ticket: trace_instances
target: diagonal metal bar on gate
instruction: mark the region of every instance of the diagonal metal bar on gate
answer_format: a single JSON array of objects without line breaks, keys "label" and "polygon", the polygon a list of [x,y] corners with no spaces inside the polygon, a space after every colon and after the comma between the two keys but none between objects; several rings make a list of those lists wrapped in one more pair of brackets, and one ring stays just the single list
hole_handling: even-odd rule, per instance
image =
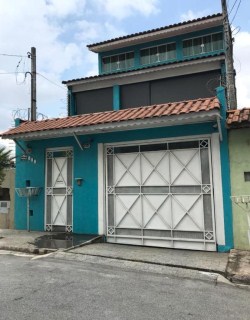
[{"label": "diagonal metal bar on gate", "polygon": [[171,183],[172,186],[173,184],[185,169],[193,179],[199,184],[201,184],[201,181],[198,181],[194,175],[192,173],[187,167],[189,164],[198,153],[198,151],[196,151],[189,161],[188,161],[186,165],[184,164],[183,163],[173,152],[170,152],[170,153],[177,161],[183,168],[182,169],[180,172]]},{"label": "diagonal metal bar on gate", "polygon": [[120,162],[124,167],[125,169],[125,171],[115,185],[118,186],[119,183],[125,175],[127,173],[136,181],[139,186],[140,184],[140,183],[132,174],[129,170],[132,166],[138,157],[139,155],[138,153],[135,158],[129,166],[127,167],[123,162],[118,156],[116,153],[115,156]]},{"label": "diagonal metal bar on gate", "polygon": [[166,184],[170,184],[169,183],[157,169],[158,166],[165,157],[169,152],[168,149],[163,155],[156,165],[153,165],[151,161],[144,155],[146,154],[141,153],[141,154],[153,168],[153,169],[148,176],[142,183],[142,184],[146,185],[145,184],[152,174],[154,172],[156,172],[163,180]]},{"label": "diagonal metal bar on gate", "polygon": [[131,212],[131,209],[140,197],[140,196],[139,194],[128,209],[122,200],[121,200],[119,196],[115,195],[116,197],[122,205],[123,207],[126,211],[124,215],[120,220],[117,224],[116,222],[116,227],[118,227],[120,223],[124,220],[125,216],[127,216],[127,214],[129,214],[137,225],[141,228],[142,226],[139,222],[133,215]]},{"label": "diagonal metal bar on gate", "polygon": [[54,187],[59,176],[61,176],[64,182],[65,186],[67,186],[67,184],[62,174],[62,171],[66,163],[67,159],[66,157],[64,160],[64,162],[61,168],[62,169],[60,169],[56,160],[56,158],[53,158],[54,161],[59,172],[55,180],[55,182],[53,186]]},{"label": "diagonal metal bar on gate", "polygon": [[197,199],[196,199],[190,207],[189,209],[186,209],[174,195],[172,193],[172,198],[176,201],[185,212],[184,214],[178,222],[174,227],[174,229],[176,229],[185,216],[188,215],[189,217],[192,221],[197,227],[200,231],[204,231],[204,228],[201,228],[192,217],[191,215],[190,217],[190,211],[194,206],[200,198],[201,196],[201,195],[200,193]]},{"label": "diagonal metal bar on gate", "polygon": [[169,196],[169,195],[165,198],[158,208],[156,209],[150,201],[145,195],[143,195],[143,199],[144,197],[148,203],[154,211],[153,215],[151,217],[148,221],[144,226],[145,229],[149,223],[153,218],[156,214],[158,216],[165,225],[166,226],[170,229],[172,230],[172,228],[168,223],[161,215],[159,212],[159,211],[165,202],[168,200]]},{"label": "diagonal metal bar on gate", "polygon": [[[54,218],[52,223],[53,225],[56,221],[59,214],[62,213],[61,210],[62,207],[66,199],[66,195],[64,195],[64,198],[60,206],[59,205],[55,196],[53,195],[52,194],[52,198],[54,198],[56,204],[58,209],[55,219]],[[66,221],[63,216],[62,214],[62,217],[61,217],[65,225],[66,225]]]}]

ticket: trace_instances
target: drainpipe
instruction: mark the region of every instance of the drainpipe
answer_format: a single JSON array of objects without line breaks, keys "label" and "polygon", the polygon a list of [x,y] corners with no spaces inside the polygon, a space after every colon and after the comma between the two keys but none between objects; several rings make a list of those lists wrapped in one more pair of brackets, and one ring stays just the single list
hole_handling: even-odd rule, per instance
[{"label": "drainpipe", "polygon": [[220,141],[224,140],[223,139],[223,135],[226,134],[225,124],[226,120],[227,105],[227,101],[226,97],[225,88],[221,86],[220,86],[216,88],[217,96],[218,99],[220,103],[221,107],[220,113],[221,115],[219,119],[217,119],[218,130],[220,135]]},{"label": "drainpipe", "polygon": [[74,116],[76,114],[75,109],[75,97],[73,91],[72,93],[72,88],[68,88],[68,116]]}]

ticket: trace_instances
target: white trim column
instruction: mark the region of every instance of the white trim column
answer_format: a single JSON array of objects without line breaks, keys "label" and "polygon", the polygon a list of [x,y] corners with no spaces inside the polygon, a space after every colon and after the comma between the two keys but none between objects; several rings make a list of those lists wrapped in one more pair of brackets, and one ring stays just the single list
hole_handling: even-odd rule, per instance
[{"label": "white trim column", "polygon": [[105,201],[104,190],[105,192],[104,183],[104,164],[105,166],[104,159],[104,148],[103,144],[99,143],[98,146],[98,234],[100,235],[104,234],[105,226],[105,212],[104,207]]},{"label": "white trim column", "polygon": [[212,153],[211,151],[212,161],[213,182],[214,186],[214,201],[215,219],[216,239],[218,245],[225,245],[225,238],[224,215],[223,195],[222,180],[221,167],[220,146],[219,133],[215,133],[211,135],[211,145]]}]

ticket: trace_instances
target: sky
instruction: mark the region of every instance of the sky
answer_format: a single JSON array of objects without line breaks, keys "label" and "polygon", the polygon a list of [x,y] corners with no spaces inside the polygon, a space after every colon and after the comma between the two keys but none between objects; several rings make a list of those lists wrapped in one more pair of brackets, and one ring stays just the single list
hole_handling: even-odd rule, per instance
[{"label": "sky", "polygon": [[[27,110],[30,106],[30,75],[25,73],[30,71],[30,60],[27,55],[32,46],[37,48],[37,108],[39,113],[48,117],[59,117],[66,116],[67,100],[67,90],[61,81],[98,74],[97,54],[90,52],[85,45],[133,33],[152,29],[183,21],[221,12],[221,0],[124,0],[0,0],[0,132],[6,130],[12,126],[15,117],[25,117]],[[236,80],[238,97],[238,108],[250,107],[250,0],[228,0],[229,17],[232,27],[235,40],[234,45],[234,61],[237,74]]]}]

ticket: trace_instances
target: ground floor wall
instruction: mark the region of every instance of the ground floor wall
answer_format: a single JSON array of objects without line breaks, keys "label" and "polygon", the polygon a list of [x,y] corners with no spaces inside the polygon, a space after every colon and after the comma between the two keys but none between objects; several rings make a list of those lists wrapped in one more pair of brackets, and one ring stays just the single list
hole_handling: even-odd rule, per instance
[{"label": "ground floor wall", "polygon": [[[231,129],[229,132],[229,146],[230,162],[231,184],[231,196],[239,196],[246,195],[250,196],[250,128],[240,128],[238,129]],[[234,242],[235,248],[240,249],[245,249],[250,250],[250,203],[247,208],[246,204],[239,203],[237,204],[233,203],[232,212],[233,210],[233,224]],[[248,209],[248,212],[244,211]]]},{"label": "ground floor wall", "polygon": [[[74,137],[33,141],[26,142],[26,146],[30,151],[30,157],[36,161],[21,160],[22,151],[17,147],[17,164],[16,187],[25,187],[28,180],[30,181],[30,186],[41,187],[42,191],[39,196],[31,198],[30,203],[30,207],[32,210],[32,216],[30,216],[30,226],[31,230],[44,230],[45,226],[44,216],[45,206],[45,190],[46,150],[50,148],[73,147],[73,232],[78,233],[94,234],[101,233],[106,233],[100,225],[105,218],[101,216],[100,191],[100,183],[98,174],[100,170],[100,156],[98,164],[98,149],[104,144],[143,140],[179,138],[185,137],[204,136],[216,134],[216,144],[220,150],[219,155],[214,155],[217,159],[218,172],[222,181],[222,187],[219,193],[221,193],[222,203],[217,213],[218,219],[217,226],[224,231],[217,235],[217,243],[219,251],[226,251],[233,247],[232,233],[230,191],[230,182],[228,161],[227,143],[225,137],[222,143],[219,142],[219,136],[213,123],[207,123],[207,124],[176,126],[160,128],[136,130],[80,136],[79,139],[81,143],[86,145],[90,144],[89,148],[81,150]],[[26,198],[16,198],[15,215],[15,225],[17,229],[27,229],[26,208]],[[82,178],[82,185],[77,184],[76,178]]]}]

